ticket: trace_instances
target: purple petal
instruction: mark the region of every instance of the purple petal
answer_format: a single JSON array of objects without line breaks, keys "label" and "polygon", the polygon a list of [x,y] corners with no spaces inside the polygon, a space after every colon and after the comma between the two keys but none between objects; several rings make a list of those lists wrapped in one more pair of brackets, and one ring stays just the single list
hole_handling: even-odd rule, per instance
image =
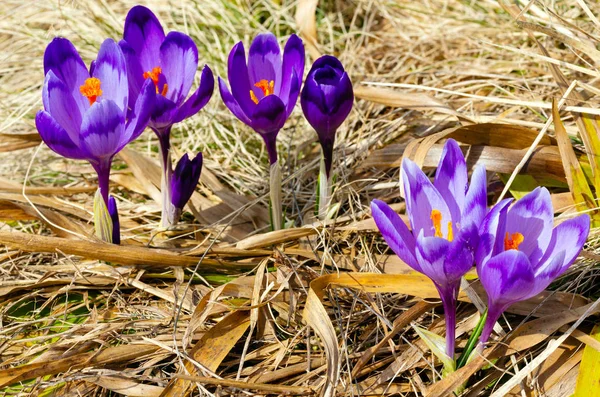
[{"label": "purple petal", "polygon": [[143,77],[144,71],[142,68],[137,55],[131,46],[125,41],[121,40],[118,45],[121,49],[127,65],[127,71],[129,90],[128,94],[129,102],[128,107],[134,108],[136,100],[146,79]]},{"label": "purple petal", "polygon": [[246,116],[250,117],[253,113],[256,105],[252,100],[250,94],[251,86],[249,80],[248,69],[246,63],[245,53],[243,44],[240,42],[233,47],[228,59],[228,79],[230,84],[232,96],[233,96]]},{"label": "purple petal", "polygon": [[76,145],[79,144],[79,133],[82,120],[82,116],[70,91],[63,81],[56,76],[51,69],[46,75],[45,81],[43,87],[43,96],[45,104],[45,109],[60,126],[66,131],[70,138]]},{"label": "purple petal", "polygon": [[521,233],[525,239],[519,246],[519,250],[523,252],[528,256],[531,263],[535,266],[546,250],[550,241],[552,235],[553,219],[553,210],[550,195],[546,188],[537,188],[518,200],[512,208],[508,212],[505,232],[512,233]]},{"label": "purple petal", "polygon": [[581,251],[588,237],[590,226],[590,217],[586,214],[581,215],[566,221],[557,226],[553,231],[551,240],[548,249],[538,264],[535,270],[536,277],[543,278],[547,278],[551,281],[565,272],[568,268],[575,260]]},{"label": "purple petal", "polygon": [[239,120],[248,125],[251,125],[251,121],[245,113],[237,101],[233,96],[224,80],[219,77],[218,80],[220,93],[223,101],[227,107]]},{"label": "purple petal", "polygon": [[142,90],[136,99],[133,109],[129,112],[125,132],[122,138],[117,151],[119,151],[127,144],[139,137],[149,123],[151,114],[154,108],[156,97],[154,83],[149,79],[142,88]]},{"label": "purple petal", "polygon": [[156,16],[147,8],[143,6],[135,6],[129,12],[126,18],[124,30],[124,39],[138,55],[140,64],[144,71],[150,71],[155,67],[159,66],[160,58],[160,47],[165,38],[164,32],[162,27]]},{"label": "purple petal", "polygon": [[509,206],[513,200],[511,199],[504,199],[495,205],[485,217],[480,226],[480,236],[478,248],[476,252],[476,261],[478,265],[482,265],[490,259],[494,255],[496,255],[504,251],[504,235],[506,227],[506,219]]},{"label": "purple petal", "polygon": [[276,95],[269,95],[261,100],[255,108],[251,118],[251,125],[254,130],[262,135],[276,133],[283,127],[287,118],[283,102]]},{"label": "purple petal", "polygon": [[442,216],[441,225],[442,237],[448,237],[448,223],[456,224],[453,219],[445,201],[435,188],[429,179],[415,163],[408,159],[403,160],[401,172],[401,178],[404,188],[407,209],[407,213],[410,217],[413,234],[420,233],[423,229],[425,237],[432,237],[435,233],[433,222],[431,218],[432,210],[439,210]]},{"label": "purple petal", "polygon": [[100,101],[110,100],[117,104],[122,111],[126,111],[128,106],[128,97],[129,91],[127,75],[127,66],[121,48],[111,39],[106,39],[102,44],[100,49],[94,70],[94,76],[100,80],[102,95],[97,98]]},{"label": "purple petal", "polygon": [[452,241],[446,254],[446,258],[444,262],[444,273],[450,285],[460,284],[460,278],[464,276],[474,265],[474,255],[473,253],[476,247],[474,243],[478,242],[478,238],[474,238],[472,233],[466,233],[462,232],[454,236],[454,240]]},{"label": "purple petal", "polygon": [[445,272],[445,265],[447,253],[450,249],[451,242],[443,238],[433,237],[424,237],[423,231],[421,231],[416,242],[416,258],[422,269],[422,273],[431,278],[434,283],[441,287],[445,287],[451,282]]},{"label": "purple petal", "polygon": [[93,104],[84,117],[82,124],[81,135],[81,139],[83,147],[90,155],[90,161],[98,161],[110,158],[117,153],[124,132],[125,120],[124,114],[116,103],[109,100],[104,100]]},{"label": "purple petal", "polygon": [[116,201],[112,195],[108,198],[108,206],[107,206],[109,214],[111,218],[113,230],[112,235],[112,243],[118,245],[120,244],[120,224],[118,211]]},{"label": "purple petal", "polygon": [[202,72],[199,87],[190,98],[181,105],[174,120],[175,123],[179,122],[199,112],[209,101],[214,91],[214,78],[211,70],[206,64]]},{"label": "purple petal", "polygon": [[461,211],[464,207],[468,178],[466,164],[464,156],[457,142],[452,139],[448,139],[444,146],[442,155],[435,176],[434,186],[445,199],[450,211],[452,215],[452,219],[456,222],[462,223],[461,216]]},{"label": "purple petal", "polygon": [[179,105],[187,96],[191,88],[198,65],[198,51],[196,45],[190,37],[180,32],[170,32],[166,37],[160,48],[160,57],[162,68],[162,73],[166,76],[168,87],[166,94],[167,98]]},{"label": "purple petal", "polygon": [[282,62],[280,48],[276,38],[272,33],[262,33],[255,37],[249,49],[248,66],[248,72],[251,88],[259,101],[265,96],[262,90],[254,85],[261,80],[265,80],[268,82],[273,81],[275,85],[281,78]]},{"label": "purple petal", "polygon": [[[80,87],[90,75],[85,65],[77,51],[73,45],[68,39],[58,37],[53,39],[46,49],[44,56],[44,72],[46,75],[50,71],[65,84],[67,88],[74,100],[81,114],[89,107],[88,101],[79,91]],[[48,110],[46,102],[44,103],[46,110]]]},{"label": "purple petal", "polygon": [[285,46],[283,55],[282,74],[280,79],[281,83],[275,81],[275,88],[274,92],[285,102],[288,116],[292,111],[296,103],[303,77],[305,61],[305,50],[301,39],[293,33],[288,40]]},{"label": "purple petal", "polygon": [[462,209],[461,222],[463,228],[466,228],[471,225],[478,229],[482,222],[487,212],[487,186],[486,171],[484,166],[477,166],[472,174],[469,188],[466,196],[464,205]]},{"label": "purple petal", "polygon": [[477,268],[479,278],[487,293],[489,301],[494,303],[489,306],[493,305],[506,307],[508,305],[528,298],[540,292],[536,290],[536,284],[532,266],[527,257],[523,252],[516,250],[508,250],[493,257],[483,265]]},{"label": "purple petal", "polygon": [[35,122],[41,138],[53,151],[64,157],[75,159],[87,159],[86,153],[79,148],[70,138],[68,134],[52,117],[48,112],[39,110],[36,115]]},{"label": "purple petal", "polygon": [[423,272],[415,256],[415,239],[414,237],[398,214],[393,211],[387,204],[379,200],[373,200],[371,204],[372,215],[375,222],[384,239],[397,256],[415,270],[419,272]]},{"label": "purple petal", "polygon": [[171,127],[173,125],[175,117],[177,113],[177,105],[172,101],[165,97],[161,95],[155,95],[155,100],[153,110],[151,116],[151,120],[149,124],[150,127],[157,130],[164,130]]}]

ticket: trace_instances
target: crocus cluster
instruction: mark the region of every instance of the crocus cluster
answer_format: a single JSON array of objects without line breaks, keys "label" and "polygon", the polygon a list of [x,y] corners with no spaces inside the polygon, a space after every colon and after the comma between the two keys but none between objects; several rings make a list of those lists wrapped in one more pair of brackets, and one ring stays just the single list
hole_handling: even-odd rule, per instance
[{"label": "crocus cluster", "polygon": [[579,254],[588,235],[590,222],[588,215],[584,214],[564,222],[553,229],[553,211],[548,191],[544,188],[537,188],[510,207],[511,199],[501,201],[488,212],[485,168],[477,167],[473,172],[469,186],[465,159],[457,143],[450,139],[446,142],[433,184],[412,160],[405,159],[402,164],[401,178],[411,230],[393,210],[382,201],[374,200],[371,205],[373,217],[379,230],[392,250],[412,268],[430,278],[438,290],[445,311],[446,325],[446,355],[453,360],[455,343],[455,312],[461,277],[476,264],[479,277],[488,295],[488,314],[480,339],[481,344],[486,342],[499,316],[511,305],[539,294],[557,277],[564,273]]},{"label": "crocus cluster", "polygon": [[[118,44],[109,38],[102,45],[97,59],[87,68],[72,43],[65,38],[56,38],[47,47],[44,59],[43,110],[36,115],[36,125],[44,142],[55,152],[69,158],[88,160],[97,172],[99,188],[94,205],[95,232],[102,240],[120,243],[117,202],[109,194],[109,177],[112,159],[126,145],[135,139],[148,127],[157,135],[161,154],[162,176],[162,205],[161,228],[169,228],[177,223],[200,178],[203,154],[199,153],[191,160],[186,153],[172,169],[170,138],[172,127],[199,112],[210,101],[214,88],[214,77],[208,65],[203,67],[197,89],[190,95],[198,65],[198,49],[192,39],[184,33],[173,31],[166,34],[156,15],[146,7],[134,6],[125,19],[123,38]],[[301,89],[305,64],[304,45],[298,36],[291,35],[282,52],[276,37],[270,33],[258,34],[251,44],[247,62],[243,43],[236,44],[229,55],[228,68],[229,86],[219,77],[219,87],[223,101],[235,116],[260,134],[265,142],[271,166],[271,200],[273,229],[279,229],[283,223],[281,204],[281,173],[277,158],[276,137],[295,107]],[[323,150],[322,172],[329,183],[335,132],[351,110],[353,100],[352,85],[340,62],[332,56],[324,56],[316,61],[308,75],[302,95],[302,107],[309,122],[317,131]]]}]

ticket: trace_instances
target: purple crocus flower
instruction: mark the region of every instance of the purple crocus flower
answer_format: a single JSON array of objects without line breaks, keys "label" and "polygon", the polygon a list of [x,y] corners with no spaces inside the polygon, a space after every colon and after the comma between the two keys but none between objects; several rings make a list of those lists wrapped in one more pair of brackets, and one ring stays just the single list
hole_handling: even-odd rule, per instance
[{"label": "purple crocus flower", "polygon": [[188,202],[196,187],[200,178],[203,160],[202,153],[198,153],[194,159],[190,160],[186,152],[182,157],[177,164],[171,179],[171,201],[174,214],[170,215],[174,218],[178,219],[180,216],[184,206]]},{"label": "purple crocus flower", "polygon": [[162,179],[163,209],[161,225],[165,227],[174,225],[178,220],[167,216],[175,211],[170,205],[172,166],[170,156],[170,132],[173,125],[198,113],[207,103],[211,97],[214,89],[214,79],[211,69],[204,65],[198,88],[190,97],[186,99],[193,84],[198,65],[198,49],[192,39],[184,33],[172,31],[166,35],[157,17],[145,6],[135,6],[129,12],[126,18],[124,30],[124,39],[119,43],[127,61],[130,96],[135,95],[146,81],[152,81],[155,87],[156,103],[150,119],[149,126],[156,134],[159,139],[163,172]]},{"label": "purple crocus flower", "polygon": [[503,312],[514,303],[534,297],[548,287],[553,280],[565,272],[578,256],[586,241],[590,227],[590,218],[586,213],[568,220],[553,228],[553,209],[548,189],[539,187],[526,195],[509,208],[512,199],[503,200],[493,207],[481,225],[481,237],[476,256],[478,276],[488,295],[488,315],[480,339],[482,344],[488,340],[495,323]]},{"label": "purple crocus flower", "polygon": [[329,179],[332,162],[335,133],[351,111],[354,99],[352,84],[340,61],[335,56],[325,55],[315,61],[305,80],[301,95],[301,105],[306,119],[317,132],[322,149],[326,175]]},{"label": "purple crocus flower", "polygon": [[260,134],[265,142],[271,165],[277,161],[276,142],[277,135],[294,108],[300,91],[305,61],[305,56],[303,44],[300,38],[294,34],[289,38],[285,46],[282,59],[279,45],[275,36],[270,33],[258,34],[251,44],[247,64],[244,47],[242,41],[235,45],[230,53],[228,61],[228,78],[231,91],[223,79],[219,78],[219,86],[222,99],[231,112],[240,120]]},{"label": "purple crocus flower", "polygon": [[89,72],[72,43],[64,38],[55,38],[46,49],[44,57],[45,78],[42,95],[44,109],[36,114],[36,126],[42,139],[53,151],[67,158],[88,160],[97,172],[100,191],[106,207],[109,202],[108,195],[110,167],[113,157],[127,144],[139,136],[147,125],[154,102],[154,88],[150,82],[142,86],[137,96],[132,99],[129,95],[127,72],[125,59],[119,46],[111,39],[107,39],[102,44],[97,58]]},{"label": "purple crocus flower", "polygon": [[456,301],[462,276],[473,267],[478,240],[478,229],[486,213],[487,207],[486,173],[484,167],[477,167],[473,172],[469,186],[465,159],[456,141],[449,139],[445,145],[433,184],[414,162],[405,159],[402,164],[401,180],[404,187],[407,212],[412,229],[412,234],[400,217],[384,202],[375,199],[371,204],[372,214],[378,228],[391,249],[405,262],[415,270],[429,277],[434,283],[440,295],[446,315],[446,353],[450,359],[454,359]]}]

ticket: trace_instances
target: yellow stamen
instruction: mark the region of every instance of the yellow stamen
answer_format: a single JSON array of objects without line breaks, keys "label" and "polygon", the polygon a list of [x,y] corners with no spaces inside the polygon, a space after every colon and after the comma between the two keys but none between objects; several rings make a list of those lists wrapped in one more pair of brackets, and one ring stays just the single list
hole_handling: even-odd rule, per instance
[{"label": "yellow stamen", "polygon": [[252,90],[250,90],[250,96],[252,101],[256,104],[258,104],[259,100],[258,99]]},{"label": "yellow stamen", "polygon": [[[431,212],[430,219],[432,220],[435,231],[434,236],[444,238],[441,225],[442,225],[442,219],[443,217],[441,211],[434,208]],[[453,230],[452,223],[450,220],[448,223],[448,235],[447,240],[451,242],[453,239]]]},{"label": "yellow stamen", "polygon": [[[268,81],[265,79],[263,79],[254,84],[254,86],[260,89],[263,93],[265,97],[274,93],[274,83],[276,82],[272,81],[274,80]],[[252,100],[255,104],[258,104],[259,100],[258,99],[252,90],[250,90],[250,96]]]},{"label": "yellow stamen", "polygon": [[512,233],[509,239],[509,234],[510,233],[506,232],[504,243],[505,251],[508,250],[513,249],[518,250],[519,245],[524,241],[524,236],[520,233]]},{"label": "yellow stamen", "polygon": [[100,87],[101,83],[99,79],[94,77],[92,78],[87,78],[84,83],[84,84],[80,86],[80,91],[82,95],[88,98],[90,106],[96,102],[98,96],[102,95],[102,91]]}]

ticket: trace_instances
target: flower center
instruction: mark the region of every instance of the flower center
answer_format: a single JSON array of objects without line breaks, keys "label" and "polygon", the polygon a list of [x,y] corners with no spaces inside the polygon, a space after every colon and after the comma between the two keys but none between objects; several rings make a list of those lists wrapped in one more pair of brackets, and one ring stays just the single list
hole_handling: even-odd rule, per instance
[{"label": "flower center", "polygon": [[102,96],[102,91],[100,87],[101,83],[98,78],[92,77],[85,80],[84,84],[80,86],[80,93],[88,99],[90,106],[96,102],[98,96]]},{"label": "flower center", "polygon": [[519,245],[524,241],[524,236],[520,233],[513,233],[509,236],[509,232],[506,232],[504,243],[505,251],[512,249],[518,250]]},{"label": "flower center", "polygon": [[[146,79],[150,78],[153,82],[155,86],[157,95],[159,92],[159,79],[162,72],[162,68],[160,67],[154,67],[151,71],[147,71],[143,73],[143,78]],[[164,96],[166,95],[168,89],[168,85],[165,83],[162,88],[161,95]]]},{"label": "flower center", "polygon": [[[431,212],[430,219],[432,220],[435,231],[434,236],[444,238],[441,225],[442,225],[442,219],[443,217],[441,211],[434,208]],[[451,242],[453,239],[453,229],[451,220],[448,224],[448,233],[447,240]]]},{"label": "flower center", "polygon": [[[262,90],[263,93],[265,97],[274,93],[274,81],[272,80],[268,81],[264,79],[254,84],[254,86]],[[258,99],[252,90],[250,90],[250,96],[252,100],[255,104],[258,104],[259,100]]]}]

